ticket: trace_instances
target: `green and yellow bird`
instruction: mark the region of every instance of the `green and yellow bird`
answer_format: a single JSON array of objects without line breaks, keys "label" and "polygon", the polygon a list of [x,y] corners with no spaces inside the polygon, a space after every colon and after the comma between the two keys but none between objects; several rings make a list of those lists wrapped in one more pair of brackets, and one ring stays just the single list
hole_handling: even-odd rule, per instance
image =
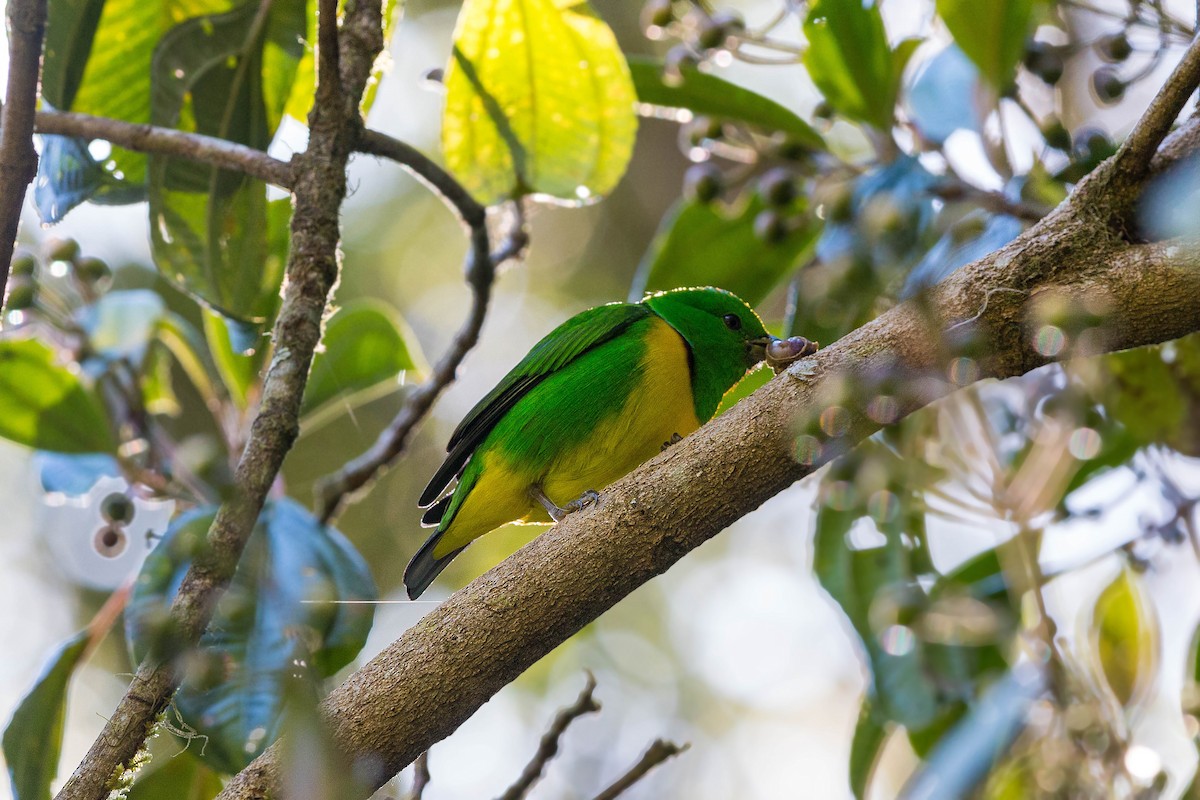
[{"label": "green and yellow bird", "polygon": [[[423,523],[437,528],[415,555],[404,573],[408,596],[416,599],[457,554],[475,539],[509,522],[554,522],[595,500],[599,491],[710,419],[727,391],[763,358],[772,340],[755,311],[734,294],[715,288],[688,288],[654,294],[639,303],[616,303],[593,308],[569,319],[536,344],[523,360],[469,412],[448,441],[448,456],[422,493]],[[440,496],[457,477],[453,492]]]}]

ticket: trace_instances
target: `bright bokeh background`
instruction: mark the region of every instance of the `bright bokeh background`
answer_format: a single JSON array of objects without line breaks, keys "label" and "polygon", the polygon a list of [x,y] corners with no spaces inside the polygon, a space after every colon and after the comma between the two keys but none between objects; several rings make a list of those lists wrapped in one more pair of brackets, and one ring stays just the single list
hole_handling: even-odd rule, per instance
[{"label": "bright bokeh background", "polygon": [[[692,745],[629,792],[629,798],[847,798],[846,763],[865,680],[857,639],[810,574],[814,480],[793,486],[637,592],[501,692],[431,755],[430,800],[497,795],[517,776],[556,708],[572,701],[591,669],[604,711],[577,721],[533,797],[582,798],[592,795],[632,764],[655,737]],[[634,270],[667,206],[677,197],[685,167],[674,123],[644,119],[629,176],[610,199],[584,209],[538,208],[533,215],[530,258],[500,275],[482,341],[405,456],[337,525],[367,557],[385,600],[361,661],[380,650],[433,606],[404,601],[400,575],[424,536],[415,502],[455,423],[547,330],[579,310],[625,297]],[[441,353],[469,305],[460,270],[465,243],[454,216],[396,166],[359,156],[351,167],[351,194],[343,212],[345,260],[338,302],[362,296],[381,297],[401,310],[431,361]],[[8,644],[0,664],[0,715],[6,716],[25,692],[49,650],[90,618],[104,596],[73,587],[48,556],[35,523],[40,502],[27,451],[0,442],[0,502],[6,524],[0,539],[0,639]],[[391,63],[369,123],[435,154],[442,95],[421,76],[446,61],[457,5],[431,0],[413,0],[390,48]],[[1153,564],[1148,580],[1163,615],[1163,675],[1139,736],[1171,769],[1174,787],[1187,782],[1195,757],[1177,702],[1186,649],[1200,606],[1196,562],[1180,548],[1169,562]],[[289,493],[307,503],[312,482],[367,446],[402,402],[402,390],[303,434],[284,471]],[[150,284],[146,207],[84,206],[72,212],[52,234],[77,237],[86,252],[120,266],[118,286]],[[80,759],[122,692],[128,665],[121,636],[114,634],[76,677],[71,695],[62,765],[67,772]],[[1050,534],[1046,552],[1079,564],[1140,533],[1143,520],[1164,511],[1136,494],[1106,517]],[[726,75],[807,115],[817,100],[801,68],[733,65]],[[490,535],[457,560],[427,596],[434,603],[520,546],[537,529],[517,528]],[[1118,562],[1104,558],[1048,593],[1061,631],[1071,633]],[[999,523],[981,519],[977,525],[938,525],[931,534],[940,566],[952,565],[1012,532]],[[1087,64],[1072,63],[1063,91],[1080,97],[1066,123],[1074,130],[1084,120],[1118,135],[1128,129],[1143,95],[1101,115],[1086,99]],[[630,50],[652,50],[638,29],[636,5],[607,0],[596,6]],[[872,793],[879,798],[895,795],[914,762],[899,737],[889,748]],[[883,4],[893,38],[930,31],[926,4],[894,1]],[[974,139],[948,148],[963,172],[984,185],[996,185]],[[304,129],[287,126],[272,150],[281,157],[303,146]],[[734,3],[751,22],[774,13],[772,2]],[[29,241],[45,236],[30,209],[22,235]],[[1017,130],[1009,147],[1015,160],[1030,158]],[[778,320],[784,301],[774,296],[760,310]],[[861,146],[847,135],[844,148]]]}]

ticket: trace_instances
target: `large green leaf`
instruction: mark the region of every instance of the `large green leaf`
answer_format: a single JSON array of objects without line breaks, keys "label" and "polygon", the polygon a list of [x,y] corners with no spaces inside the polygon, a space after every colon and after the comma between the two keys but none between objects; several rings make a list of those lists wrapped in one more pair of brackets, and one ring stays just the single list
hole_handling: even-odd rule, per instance
[{"label": "large green leaf", "polygon": [[[277,0],[264,17],[257,2],[243,5],[228,13],[189,20],[171,30],[160,43],[152,65],[153,87],[152,120],[155,124],[196,131],[265,150],[281,117],[302,51],[305,28],[305,0]],[[166,276],[228,316],[247,321],[268,320],[277,305],[283,262],[271,258],[270,233],[272,223],[263,183],[229,171],[162,156],[152,156],[149,187],[152,246],[157,265]]]},{"label": "large green leaf", "polygon": [[767,208],[758,194],[741,198],[731,209],[715,203],[706,204],[693,200],[680,201],[665,218],[640,270],[647,274],[645,289],[650,291],[697,285],[710,285],[728,289],[755,306],[811,252],[821,228],[820,221],[814,216],[799,214],[794,217],[794,225],[779,241],[770,241],[755,232],[755,218]]},{"label": "large green leaf", "polygon": [[[373,618],[376,590],[366,564],[348,541],[335,530],[323,526],[296,502],[284,498],[267,504],[240,560],[233,581],[219,603],[212,623],[187,663],[207,665],[186,674],[175,701],[185,723],[207,739],[202,758],[216,769],[233,774],[245,766],[279,735],[288,688],[298,672],[327,677],[352,660],[364,643]],[[134,661],[140,661],[160,632],[153,621],[162,619],[211,523],[215,510],[209,506],[180,517],[145,562],[126,612],[126,627]]]},{"label": "large green leaf", "polygon": [[467,0],[458,18],[453,53],[446,75],[447,96],[441,140],[447,166],[481,202],[492,203],[531,192],[574,201],[608,193],[623,175],[632,152],[636,129],[635,94],[628,67],[610,28],[585,3],[574,0]]},{"label": "large green leaf", "polygon": [[362,300],[343,307],[327,323],[322,341],[323,349],[315,356],[305,391],[302,413],[307,414],[338,398],[346,398],[380,386],[395,386],[400,371],[420,369],[422,361],[413,335],[397,312],[382,301]]},{"label": "large green leaf", "polygon": [[679,82],[664,80],[664,64],[659,60],[644,56],[629,56],[629,67],[639,102],[659,107],[688,109],[693,112],[718,118],[736,120],[786,134],[805,146],[815,150],[825,150],[824,140],[809,124],[785,107],[752,91],[690,66],[681,69]]},{"label": "large green leaf", "polygon": [[47,20],[41,80],[41,96],[53,107],[63,109],[70,108],[81,82],[106,0],[49,0],[47,7]]},{"label": "large green leaf", "polygon": [[193,746],[197,753],[205,746],[201,740],[190,744],[188,751],[175,753],[166,758],[155,758],[144,773],[140,774],[126,796],[126,800],[211,800],[224,788],[219,775],[201,762],[199,758],[190,751]]},{"label": "large green leaf", "polygon": [[[151,62],[156,46],[168,31],[188,18],[227,10],[233,6],[233,0],[105,0],[89,58],[70,110],[111,117],[137,123],[150,122]],[[104,162],[110,173],[136,185],[144,182],[146,171],[146,156],[115,147],[112,156]]]},{"label": "large green leaf", "polygon": [[1022,56],[1030,30],[1034,0],[936,0],[937,10],[959,47],[976,65],[985,79],[997,90],[1006,90],[1015,81],[1016,67]]},{"label": "large green leaf", "polygon": [[113,451],[114,443],[104,409],[75,372],[57,362],[54,352],[38,340],[0,340],[0,436],[30,447],[52,451],[76,453]]},{"label": "large green leaf", "polygon": [[61,750],[66,710],[66,698],[69,679],[85,653],[89,639],[87,631],[82,631],[60,646],[31,690],[19,704],[3,734],[3,750],[9,773],[14,800],[47,800],[51,797],[50,785],[56,774]]},{"label": "large green leaf", "polygon": [[915,45],[913,40],[901,41],[894,53],[889,46],[880,10],[875,0],[818,0],[811,5],[803,26],[808,43],[804,62],[813,81],[831,105],[844,116],[885,130],[891,128],[901,72]]}]

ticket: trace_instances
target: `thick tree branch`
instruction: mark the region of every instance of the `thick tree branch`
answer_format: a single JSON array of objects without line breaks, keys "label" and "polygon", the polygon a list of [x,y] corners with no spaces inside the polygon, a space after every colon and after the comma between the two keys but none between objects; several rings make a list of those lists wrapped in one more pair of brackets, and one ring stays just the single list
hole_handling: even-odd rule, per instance
[{"label": "thick tree branch", "polygon": [[562,709],[557,713],[550,726],[540,739],[537,750],[516,781],[500,796],[500,800],[523,800],[533,786],[541,777],[546,765],[559,752],[559,742],[568,727],[578,718],[586,714],[600,711],[600,705],[595,701],[593,696],[596,685],[594,677],[589,672],[585,686],[575,701],[569,706]]},{"label": "thick tree branch", "polygon": [[0,301],[4,297],[9,269],[27,187],[36,175],[38,160],[32,139],[46,18],[46,0],[8,0],[6,11],[9,45],[9,69],[5,103],[0,112]]},{"label": "thick tree branch", "polygon": [[[1129,244],[1122,236],[1124,221],[1093,205],[1113,179],[1110,167],[1083,181],[1072,198],[1004,248],[958,271],[927,294],[894,308],[810,358],[802,360],[727,413],[608,488],[597,506],[569,517],[451,597],[329,695],[323,705],[335,742],[350,756],[372,766],[378,786],[456,728],[505,684],[627,595],[745,514],[882,427],[867,406],[877,394],[891,394],[898,419],[959,388],[947,378],[950,359],[971,358],[970,368],[953,370],[972,379],[1016,377],[1049,361],[1033,347],[1045,301],[1054,297],[1105,312],[1107,326],[1086,338],[1089,353],[1159,343],[1200,329],[1200,250],[1180,242]],[[278,785],[277,748],[271,749],[230,782],[222,799],[261,797]],[[809,423],[835,404],[845,422],[831,438]]]},{"label": "thick tree branch", "polygon": [[[328,298],[338,278],[339,211],[346,192],[346,169],[359,119],[358,102],[375,59],[383,46],[380,2],[349,2],[341,35],[349,42],[337,76],[319,75],[319,87],[340,80],[337,103],[315,103],[310,115],[309,148],[295,159],[294,207],[282,305],[273,330],[275,353],[266,377],[261,402],[235,475],[234,497],[221,506],[209,531],[206,550],[198,555],[181,584],[171,610],[176,645],[194,646],[207,625],[219,594],[226,587],[284,458],[298,434],[299,409]],[[136,754],[177,685],[171,660],[154,650],[139,667],[127,693],[59,797],[97,800],[108,793],[109,784],[122,778],[121,766]],[[321,42],[328,43],[330,27],[336,24],[330,10],[336,3],[321,3]],[[319,59],[322,70],[328,69],[329,58]]]},{"label": "thick tree branch", "polygon": [[292,187],[293,173],[291,164],[275,158],[260,150],[212,136],[73,112],[39,111],[35,119],[35,133],[47,135],[63,135],[91,140],[100,139],[133,151],[173,156],[240,172],[286,189]]}]

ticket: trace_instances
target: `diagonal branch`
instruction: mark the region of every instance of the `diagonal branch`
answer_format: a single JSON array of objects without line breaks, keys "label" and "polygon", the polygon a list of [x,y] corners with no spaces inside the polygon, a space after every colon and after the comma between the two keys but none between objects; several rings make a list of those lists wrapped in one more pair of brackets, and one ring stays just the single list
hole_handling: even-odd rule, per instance
[{"label": "diagonal branch", "polygon": [[46,0],[9,0],[6,11],[9,40],[9,70],[5,105],[0,110],[0,300],[4,297],[9,269],[27,187],[36,175],[38,160],[32,138],[46,19]]},{"label": "diagonal branch", "polygon": [[[265,380],[260,405],[236,471],[233,497],[221,506],[208,533],[206,550],[198,555],[179,588],[171,609],[172,645],[193,646],[205,630],[217,600],[232,575],[283,460],[298,434],[299,407],[328,299],[338,277],[339,212],[346,193],[346,169],[359,119],[358,103],[374,61],[383,46],[380,2],[349,3],[341,35],[353,41],[340,63],[340,76],[319,75],[319,86],[339,79],[338,103],[315,103],[311,114],[309,148],[296,158],[291,240],[283,298],[273,332],[276,351]],[[59,795],[60,799],[98,800],[127,777],[123,766],[134,758],[178,684],[170,658],[156,647],[139,666],[130,687],[85,758]],[[331,11],[337,3],[321,2],[322,42],[328,42],[336,20]],[[320,59],[321,69],[328,69],[329,59]]]},{"label": "diagonal branch", "polygon": [[240,172],[286,189],[292,187],[293,171],[291,164],[275,158],[260,150],[212,136],[73,112],[38,111],[35,120],[35,133],[47,135],[61,135],[89,139],[101,139],[132,151],[172,156]]},{"label": "diagonal branch", "polygon": [[[1081,191],[1006,247],[962,269],[924,296],[895,307],[812,357],[798,362],[742,403],[606,489],[597,507],[573,514],[436,608],[328,696],[322,706],[337,746],[353,759],[370,756],[380,785],[435,742],[449,735],[503,686],[617,602],[768,499],[881,428],[868,409],[882,379],[889,379],[898,416],[906,415],[960,388],[946,379],[947,346],[931,319],[972,345],[970,369],[953,372],[973,380],[1017,376],[1050,361],[1034,347],[1039,303],[1052,291],[1070,305],[1103,303],[1110,311],[1103,337],[1093,338],[1098,350],[1115,350],[1166,341],[1200,329],[1200,252],[1179,242],[1132,245],[1123,241]],[[278,785],[277,747],[273,747],[227,785],[221,800],[264,796]],[[833,437],[816,428],[798,439],[797,428],[836,404],[845,423]],[[432,702],[438,714],[425,713]]]}]

